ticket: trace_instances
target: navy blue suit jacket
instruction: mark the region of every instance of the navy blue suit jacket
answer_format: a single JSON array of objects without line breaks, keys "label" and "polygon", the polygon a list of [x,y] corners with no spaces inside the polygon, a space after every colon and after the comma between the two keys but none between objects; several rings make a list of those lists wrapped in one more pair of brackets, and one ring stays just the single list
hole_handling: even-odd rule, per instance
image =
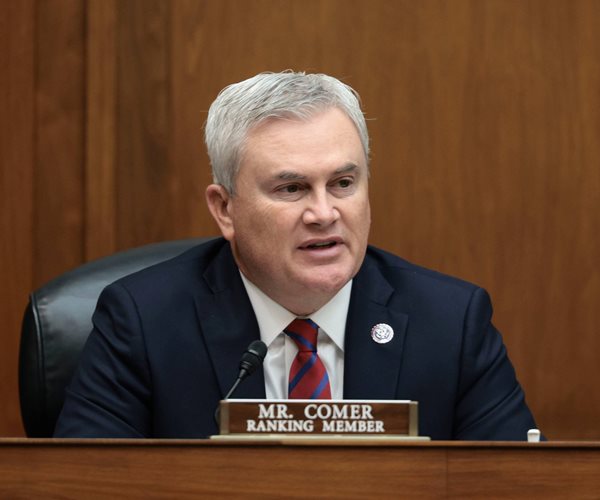
[{"label": "navy blue suit jacket", "polygon": [[[214,418],[215,407],[237,377],[240,357],[250,342],[259,338],[258,325],[227,241],[220,238],[193,248],[182,255],[119,280],[103,291],[93,318],[94,327],[82,355],[81,362],[67,393],[55,435],[61,437],[127,437],[194,438],[219,433]],[[525,440],[527,430],[535,425],[499,334],[491,323],[492,308],[486,291],[473,285],[417,266],[370,246],[363,264],[353,283],[345,341],[344,399],[407,399],[419,401],[419,433],[437,439],[501,440]],[[264,376],[261,369],[242,383],[235,395],[240,398],[265,398]],[[371,339],[371,328],[378,323],[390,324],[396,334],[388,344],[378,344]]]}]

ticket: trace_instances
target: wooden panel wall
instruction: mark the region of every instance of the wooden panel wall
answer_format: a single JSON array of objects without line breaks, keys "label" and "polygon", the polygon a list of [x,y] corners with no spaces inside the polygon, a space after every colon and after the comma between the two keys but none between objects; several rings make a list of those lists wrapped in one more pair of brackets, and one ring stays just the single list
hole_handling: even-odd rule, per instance
[{"label": "wooden panel wall", "polygon": [[0,94],[4,111],[0,117],[2,172],[1,280],[5,285],[0,312],[5,320],[0,357],[0,436],[21,434],[16,396],[16,358],[20,317],[28,289],[79,263],[124,248],[164,239],[217,234],[204,204],[203,191],[211,177],[201,135],[208,105],[223,86],[265,70],[295,69],[326,72],[341,78],[361,92],[372,136],[372,242],[416,262],[479,283],[492,293],[496,318],[538,423],[551,438],[600,438],[600,398],[594,388],[600,378],[598,325],[600,238],[600,2],[593,0],[212,0],[17,0],[3,4],[0,26]]},{"label": "wooden panel wall", "polygon": [[21,431],[16,380],[19,338],[18,331],[25,299],[33,282],[33,168],[35,155],[33,146],[34,130],[34,15],[33,0],[3,5],[0,17],[0,284],[0,317],[2,322],[0,328],[0,435],[13,435]]}]

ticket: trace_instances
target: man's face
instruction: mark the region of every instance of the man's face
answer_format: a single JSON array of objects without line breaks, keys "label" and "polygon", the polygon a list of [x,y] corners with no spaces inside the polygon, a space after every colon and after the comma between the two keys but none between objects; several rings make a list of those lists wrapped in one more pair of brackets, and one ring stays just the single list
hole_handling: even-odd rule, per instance
[{"label": "man's face", "polygon": [[295,119],[272,119],[252,130],[248,136],[236,181],[236,194],[230,197],[221,186],[210,186],[207,191],[209,207],[221,199],[220,216],[210,207],[225,237],[230,241],[237,264],[245,276],[274,300],[296,314],[310,314],[330,300],[357,272],[364,258],[370,224],[367,162],[357,130],[351,120],[338,108],[329,108],[304,121]]}]

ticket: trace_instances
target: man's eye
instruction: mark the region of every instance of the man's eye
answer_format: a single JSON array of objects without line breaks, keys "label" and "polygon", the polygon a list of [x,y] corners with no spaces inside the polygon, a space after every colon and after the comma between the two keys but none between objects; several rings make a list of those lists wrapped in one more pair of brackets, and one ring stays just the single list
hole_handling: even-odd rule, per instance
[{"label": "man's eye", "polygon": [[333,185],[335,188],[346,189],[347,189],[353,186],[353,179],[351,178],[343,178],[335,181]]},{"label": "man's eye", "polygon": [[351,177],[344,177],[332,181],[329,188],[331,193],[339,197],[343,197],[352,195],[355,192],[356,188],[355,178]]},{"label": "man's eye", "polygon": [[299,184],[288,184],[277,187],[274,192],[280,197],[287,200],[296,199],[302,195],[304,190],[303,186]]}]

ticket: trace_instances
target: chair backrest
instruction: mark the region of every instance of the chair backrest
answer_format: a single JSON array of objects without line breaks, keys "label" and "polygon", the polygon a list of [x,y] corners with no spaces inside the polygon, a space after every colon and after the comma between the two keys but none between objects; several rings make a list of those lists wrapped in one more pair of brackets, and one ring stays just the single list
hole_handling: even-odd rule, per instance
[{"label": "chair backrest", "polygon": [[21,413],[26,433],[29,437],[51,437],[64,400],[64,391],[74,373],[81,351],[92,328],[91,318],[98,298],[103,288],[115,280],[156,263],[169,259],[210,238],[203,238],[157,243],[117,253],[85,264],[58,277],[31,293],[22,324],[19,360],[19,386]]}]

